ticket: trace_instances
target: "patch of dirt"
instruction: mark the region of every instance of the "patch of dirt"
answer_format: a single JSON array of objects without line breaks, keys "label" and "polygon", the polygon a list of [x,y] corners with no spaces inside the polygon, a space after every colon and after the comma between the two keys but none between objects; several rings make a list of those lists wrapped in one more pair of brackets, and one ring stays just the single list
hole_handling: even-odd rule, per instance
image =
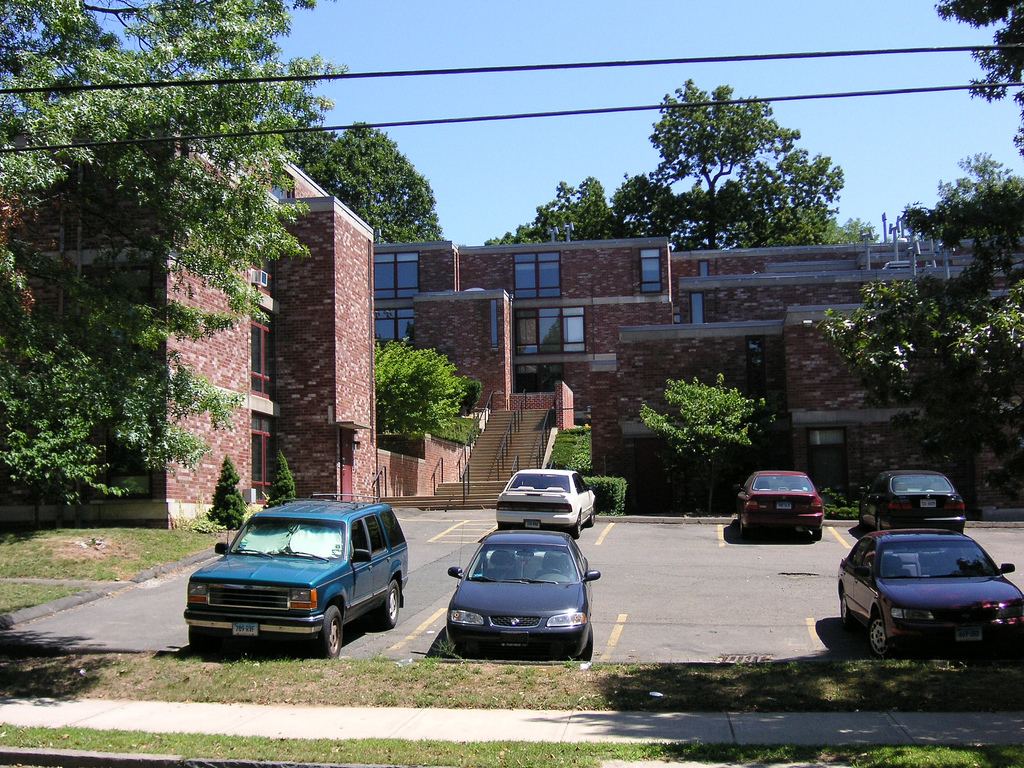
[{"label": "patch of dirt", "polygon": [[57,559],[76,562],[95,561],[112,558],[125,558],[131,555],[131,551],[116,542],[109,541],[101,538],[89,538],[87,539],[69,539],[62,542],[55,547],[54,554]]}]

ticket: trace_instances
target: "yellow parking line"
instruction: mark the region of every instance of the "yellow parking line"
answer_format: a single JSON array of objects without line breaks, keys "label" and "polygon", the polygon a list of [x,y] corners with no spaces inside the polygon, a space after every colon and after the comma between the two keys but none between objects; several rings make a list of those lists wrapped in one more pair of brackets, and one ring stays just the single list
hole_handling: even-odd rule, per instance
[{"label": "yellow parking line", "polygon": [[851,548],[852,545],[845,540],[836,530],[836,528],[832,526],[827,526],[835,538],[844,546],[848,549]]},{"label": "yellow parking line", "polygon": [[816,623],[815,619],[811,618],[806,618],[806,623],[808,631],[812,641],[821,646],[821,641],[817,634],[816,629]]},{"label": "yellow parking line", "polygon": [[446,612],[447,608],[441,608],[401,641],[388,649],[394,651],[400,649],[413,640],[417,638],[425,631],[439,618]]},{"label": "yellow parking line", "polygon": [[601,657],[601,661],[606,661],[611,658],[611,654],[618,642],[625,623],[628,617],[627,613],[618,615],[616,624],[612,631],[605,649]]},{"label": "yellow parking line", "polygon": [[726,544],[724,533],[725,527],[724,525],[718,525],[718,532],[719,546],[723,548]]},{"label": "yellow parking line", "polygon": [[595,543],[595,546],[600,546],[612,527],[614,527],[615,523],[608,523],[600,535]]}]

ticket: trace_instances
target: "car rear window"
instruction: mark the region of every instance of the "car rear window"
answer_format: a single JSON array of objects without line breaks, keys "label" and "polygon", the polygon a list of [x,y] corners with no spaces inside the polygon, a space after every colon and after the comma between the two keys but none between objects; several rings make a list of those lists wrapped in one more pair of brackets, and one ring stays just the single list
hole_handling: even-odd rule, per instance
[{"label": "car rear window", "polygon": [[778,491],[801,492],[811,492],[813,489],[808,479],[796,476],[778,475],[763,475],[755,478],[752,488],[757,491]]},{"label": "car rear window", "polygon": [[942,475],[902,475],[893,477],[891,481],[891,488],[894,493],[954,493],[951,483]]},{"label": "car rear window", "polygon": [[514,479],[510,487],[514,489],[523,488],[530,488],[536,490],[555,489],[565,491],[570,491],[569,477],[564,475],[558,475],[539,473],[518,474]]}]

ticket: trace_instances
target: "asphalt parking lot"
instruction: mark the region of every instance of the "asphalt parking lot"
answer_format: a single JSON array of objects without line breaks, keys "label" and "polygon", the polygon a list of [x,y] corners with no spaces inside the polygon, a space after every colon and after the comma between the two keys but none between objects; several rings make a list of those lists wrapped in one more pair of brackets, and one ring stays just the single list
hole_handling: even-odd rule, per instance
[{"label": "asphalt parking lot", "polygon": [[[820,543],[800,534],[767,534],[743,541],[731,521],[636,518],[599,518],[595,526],[584,531],[579,543],[592,568],[602,571],[602,578],[593,585],[594,660],[614,662],[683,662],[858,659],[870,656],[864,633],[842,631],[839,618],[836,579],[838,564],[861,533],[849,523],[829,524]],[[410,542],[411,572],[398,627],[388,632],[378,632],[366,621],[347,625],[342,655],[357,658],[380,656],[400,661],[422,658],[443,651],[446,606],[457,582],[446,574],[450,565],[466,565],[479,539],[494,528],[493,510],[434,512],[400,508],[397,512]],[[0,642],[81,650],[118,651],[176,651],[187,644],[183,614],[187,577],[192,569],[184,569],[0,633]],[[1000,562],[1013,562],[1024,549],[1024,526],[968,526],[968,531]],[[1010,578],[1020,583],[1024,573],[1024,561]]]}]

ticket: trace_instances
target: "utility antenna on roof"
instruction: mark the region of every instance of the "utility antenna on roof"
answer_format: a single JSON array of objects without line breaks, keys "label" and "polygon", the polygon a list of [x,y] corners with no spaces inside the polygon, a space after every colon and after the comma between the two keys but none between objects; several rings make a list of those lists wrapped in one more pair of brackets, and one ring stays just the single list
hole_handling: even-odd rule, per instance
[{"label": "utility antenna on roof", "polygon": [[566,241],[570,242],[572,238],[572,233],[574,229],[574,225],[571,221],[567,222],[563,225],[566,235]]},{"label": "utility antenna on roof", "polygon": [[557,237],[559,230],[557,226],[549,227],[549,233],[551,237],[551,242],[557,242]]}]

